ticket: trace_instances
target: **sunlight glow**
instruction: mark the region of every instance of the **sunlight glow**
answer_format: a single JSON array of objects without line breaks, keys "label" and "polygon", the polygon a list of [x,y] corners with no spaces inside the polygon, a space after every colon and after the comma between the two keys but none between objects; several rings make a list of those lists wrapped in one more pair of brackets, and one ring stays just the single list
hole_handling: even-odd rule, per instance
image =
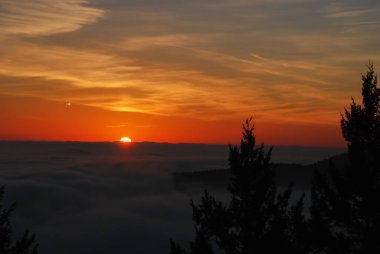
[{"label": "sunlight glow", "polygon": [[125,136],[125,137],[120,138],[120,142],[127,143],[131,143],[132,141],[130,138]]}]

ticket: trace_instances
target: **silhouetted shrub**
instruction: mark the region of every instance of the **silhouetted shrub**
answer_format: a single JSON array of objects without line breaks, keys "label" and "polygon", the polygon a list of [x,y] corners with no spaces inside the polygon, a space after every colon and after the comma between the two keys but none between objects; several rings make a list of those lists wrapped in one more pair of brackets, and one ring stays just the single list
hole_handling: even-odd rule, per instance
[{"label": "silhouetted shrub", "polygon": [[13,204],[8,208],[3,208],[2,204],[4,193],[4,187],[1,187],[0,190],[0,254],[37,254],[38,244],[35,243],[35,235],[33,234],[31,235],[27,229],[22,237],[14,242],[13,243],[12,236],[12,230],[10,222],[10,217],[15,208],[15,204]]}]

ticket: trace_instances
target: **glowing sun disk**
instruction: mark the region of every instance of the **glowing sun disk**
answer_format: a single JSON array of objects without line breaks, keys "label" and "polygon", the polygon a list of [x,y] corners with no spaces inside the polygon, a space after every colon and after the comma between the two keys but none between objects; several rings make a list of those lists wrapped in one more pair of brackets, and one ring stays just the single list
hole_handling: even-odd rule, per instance
[{"label": "glowing sun disk", "polygon": [[133,142],[132,141],[129,137],[123,136],[125,137],[120,138],[120,142],[129,143]]}]

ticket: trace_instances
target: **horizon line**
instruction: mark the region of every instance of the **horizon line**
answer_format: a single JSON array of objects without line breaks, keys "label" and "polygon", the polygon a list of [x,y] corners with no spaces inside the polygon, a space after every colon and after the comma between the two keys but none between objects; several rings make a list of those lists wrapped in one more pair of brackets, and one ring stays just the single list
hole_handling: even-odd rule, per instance
[{"label": "horizon line", "polygon": [[[236,144],[226,143],[209,143],[187,142],[167,142],[161,141],[163,142],[151,141],[133,141],[130,143],[123,143],[118,140],[110,141],[91,141],[69,140],[0,140],[0,143],[7,143],[5,142],[14,143],[116,143],[125,145],[138,144],[148,143],[155,144],[160,144],[179,145],[184,144],[195,145],[199,145],[222,146],[228,146],[233,145],[231,146],[239,145],[240,141]],[[343,149],[348,147],[346,146],[333,146],[325,145],[327,146],[315,145],[297,145],[291,144],[287,145],[283,145],[270,144],[270,145],[263,143],[258,143],[257,146],[263,145],[268,148],[271,147],[273,148],[278,147],[291,147],[314,148],[332,148]]]}]

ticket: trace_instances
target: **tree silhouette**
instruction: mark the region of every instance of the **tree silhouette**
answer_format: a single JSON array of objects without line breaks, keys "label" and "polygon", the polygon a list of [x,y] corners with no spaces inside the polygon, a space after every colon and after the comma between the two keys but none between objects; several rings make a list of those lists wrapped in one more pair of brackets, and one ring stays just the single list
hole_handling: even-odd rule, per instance
[{"label": "tree silhouette", "polygon": [[[228,205],[218,201],[206,191],[198,205],[191,201],[195,226],[195,240],[190,243],[190,254],[215,254],[214,248],[229,254],[274,253],[284,252],[289,253],[380,253],[380,113],[379,109],[380,91],[377,87],[377,77],[370,62],[366,75],[362,75],[362,105],[357,104],[353,98],[350,108],[345,110],[341,117],[341,128],[348,147],[348,164],[343,168],[338,169],[331,160],[326,173],[315,169],[311,192],[310,216],[306,219],[303,212],[303,195],[293,207],[288,204],[292,189],[290,185],[285,192],[278,195],[274,181],[274,171],[270,164],[271,149],[266,153],[263,145],[257,147],[253,129],[252,118],[243,123],[243,137],[239,148],[235,146],[230,148],[229,164],[232,177],[228,190],[232,196]],[[189,252],[171,240],[171,254],[186,254]]]},{"label": "tree silhouette", "polygon": [[379,184],[380,158],[380,114],[379,109],[380,93],[377,87],[377,79],[372,63],[369,63],[366,75],[362,75],[362,105],[358,105],[353,98],[350,109],[346,109],[341,119],[342,133],[347,143],[349,163],[344,169],[337,169],[331,161],[327,173],[322,173],[317,170],[315,172],[311,197],[312,203],[310,211],[311,215],[310,224],[314,250],[329,253],[380,253],[380,188]]},{"label": "tree silhouette", "polygon": [[4,189],[3,185],[0,189],[0,254],[37,254],[38,244],[34,243],[35,237],[33,233],[31,236],[28,230],[26,230],[22,237],[15,242],[12,241],[12,231],[10,221],[10,217],[15,208],[14,202],[9,208],[3,208],[2,204],[4,193]]},{"label": "tree silhouette", "polygon": [[[240,148],[236,146],[230,146],[229,163],[229,169],[232,174],[231,182],[227,188],[232,197],[228,204],[224,204],[216,199],[206,191],[198,205],[191,201],[196,236],[194,241],[190,243],[190,253],[212,254],[216,248],[230,254],[269,253],[287,252],[292,253],[304,253],[306,246],[300,242],[302,231],[306,229],[305,219],[302,213],[303,209],[303,196],[296,205],[290,208],[288,203],[292,190],[290,185],[284,193],[277,194],[274,178],[274,171],[270,163],[272,149],[266,152],[263,145],[256,147],[256,140],[253,134],[254,126],[251,118],[244,123]],[[188,252],[183,249],[171,240],[171,254],[184,254]]]}]

